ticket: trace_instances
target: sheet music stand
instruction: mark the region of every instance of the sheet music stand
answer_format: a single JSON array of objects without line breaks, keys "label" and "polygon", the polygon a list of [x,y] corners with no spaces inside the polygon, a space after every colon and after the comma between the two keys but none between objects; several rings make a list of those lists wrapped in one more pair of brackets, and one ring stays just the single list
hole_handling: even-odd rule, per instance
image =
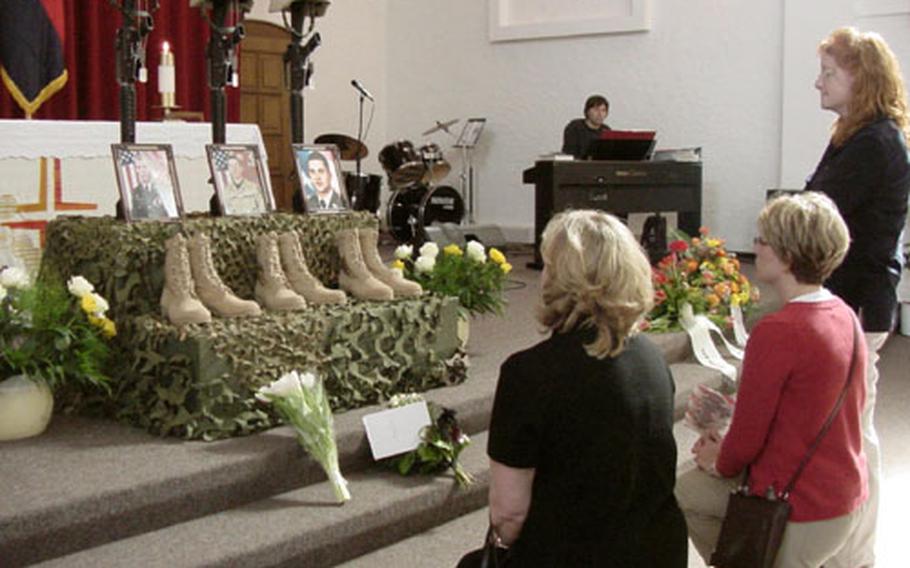
[{"label": "sheet music stand", "polygon": [[486,122],[486,118],[470,118],[465,121],[463,128],[453,147],[461,149],[462,155],[461,191],[466,204],[468,223],[473,225],[475,209],[474,194],[475,188],[474,184],[473,151],[478,142]]}]

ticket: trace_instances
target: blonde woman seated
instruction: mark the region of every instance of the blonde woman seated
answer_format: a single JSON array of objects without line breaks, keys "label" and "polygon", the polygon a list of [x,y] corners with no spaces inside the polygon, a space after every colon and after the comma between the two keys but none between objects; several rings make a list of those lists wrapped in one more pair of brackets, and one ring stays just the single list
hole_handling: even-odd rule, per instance
[{"label": "blonde woman seated", "polygon": [[[738,485],[748,465],[750,492],[765,496],[771,487],[776,495],[784,489],[826,421],[846,383],[854,352],[855,334],[860,333],[852,308],[820,285],[843,260],[849,244],[848,230],[834,203],[822,194],[808,192],[799,195],[779,198],[769,203],[759,215],[755,246],[757,279],[773,287],[785,304],[782,309],[763,318],[754,329],[747,344],[734,414],[727,435],[702,437],[692,450],[698,467],[680,477],[676,492],[687,519],[690,537],[701,555],[708,560],[716,545],[730,490]],[[859,335],[852,378],[842,407],[835,415],[831,427],[808,462],[790,495],[791,514],[775,566],[816,568],[827,563],[854,535],[867,495],[867,469],[862,440],[861,417],[866,394],[865,386],[866,344]]]},{"label": "blonde woman seated", "polygon": [[672,433],[674,383],[660,350],[644,336],[635,334],[639,321],[652,305],[651,268],[645,254],[623,222],[601,211],[570,211],[555,216],[544,231],[541,250],[545,265],[542,275],[542,296],[537,318],[552,334],[547,340],[509,357],[501,369],[491,420],[488,451],[491,463],[490,514],[496,537],[508,550],[509,566],[612,566],[685,567],[687,546],[684,520],[673,493],[676,474],[676,449]]}]

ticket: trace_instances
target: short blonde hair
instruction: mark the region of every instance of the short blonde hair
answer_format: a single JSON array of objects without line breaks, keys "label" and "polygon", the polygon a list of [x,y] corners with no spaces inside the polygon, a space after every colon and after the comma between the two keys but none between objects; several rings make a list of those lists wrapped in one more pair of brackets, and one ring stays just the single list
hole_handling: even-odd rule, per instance
[{"label": "short blonde hair", "polygon": [[602,211],[578,210],[559,213],[548,224],[542,236],[541,252],[545,265],[538,319],[550,331],[565,332],[584,326],[597,328],[597,336],[594,342],[586,346],[587,353],[596,358],[613,357],[621,352],[626,338],[637,331],[640,318],[649,311],[653,304],[652,271],[646,255],[628,228],[615,217]]},{"label": "short blonde hair", "polygon": [[819,44],[818,52],[831,56],[839,66],[849,72],[854,77],[852,97],[849,103],[847,115],[836,120],[832,137],[835,146],[841,146],[858,130],[870,122],[883,116],[893,119],[907,138],[910,133],[910,120],[908,116],[907,95],[898,59],[882,37],[874,32],[861,32],[851,26],[835,30]]},{"label": "short blonde hair", "polygon": [[758,228],[762,237],[782,261],[790,263],[790,270],[798,282],[806,284],[821,284],[843,261],[850,244],[849,231],[834,202],[824,194],[809,191],[802,193],[778,197],[767,204],[758,217]]}]

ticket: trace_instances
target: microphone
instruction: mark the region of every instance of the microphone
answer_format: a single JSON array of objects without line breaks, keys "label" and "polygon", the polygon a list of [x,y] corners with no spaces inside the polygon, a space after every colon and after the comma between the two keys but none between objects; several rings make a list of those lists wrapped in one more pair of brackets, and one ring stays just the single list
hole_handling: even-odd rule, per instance
[{"label": "microphone", "polygon": [[352,79],[351,84],[361,95],[365,97],[374,102],[376,101],[373,97],[357,79]]}]

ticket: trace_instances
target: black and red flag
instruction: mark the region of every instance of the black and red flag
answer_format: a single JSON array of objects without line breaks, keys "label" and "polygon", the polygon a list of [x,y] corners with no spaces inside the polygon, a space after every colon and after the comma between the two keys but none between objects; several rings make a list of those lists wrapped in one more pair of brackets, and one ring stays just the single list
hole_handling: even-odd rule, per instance
[{"label": "black and red flag", "polygon": [[18,105],[22,108],[27,117],[31,117],[41,105],[66,84],[67,76],[63,54],[64,22],[64,0],[0,0],[0,77]]}]

